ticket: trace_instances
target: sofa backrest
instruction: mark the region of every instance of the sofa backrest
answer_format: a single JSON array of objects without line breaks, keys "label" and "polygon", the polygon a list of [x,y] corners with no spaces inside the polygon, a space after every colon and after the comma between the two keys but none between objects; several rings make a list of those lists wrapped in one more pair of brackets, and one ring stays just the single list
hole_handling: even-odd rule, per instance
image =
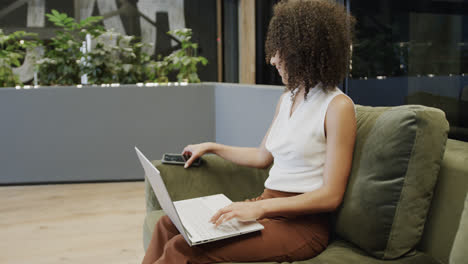
[{"label": "sofa backrest", "polygon": [[426,218],[443,155],[448,133],[448,123],[443,112],[437,109],[423,106],[407,105],[395,107],[371,107],[357,106],[357,135],[352,168],[346,192],[341,207],[337,210],[335,230],[337,235],[351,242],[377,258],[386,259],[395,259],[413,250],[421,239]]}]

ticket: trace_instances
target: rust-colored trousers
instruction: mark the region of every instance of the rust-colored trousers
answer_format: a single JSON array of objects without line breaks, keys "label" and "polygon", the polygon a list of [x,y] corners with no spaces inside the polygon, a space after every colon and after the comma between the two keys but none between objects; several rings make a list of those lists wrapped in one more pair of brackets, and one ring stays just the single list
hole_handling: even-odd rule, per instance
[{"label": "rust-colored trousers", "polygon": [[[329,219],[328,214],[316,214],[292,217],[277,217],[260,219],[259,221],[265,228],[261,231],[200,245],[190,247],[167,216],[162,217],[157,223],[142,264],[193,264],[227,262],[250,262],[265,261],[288,262],[309,259],[317,255],[325,249],[328,243],[329,231]],[[251,201],[297,195],[296,193],[288,193],[266,189],[260,197],[248,201]]]}]

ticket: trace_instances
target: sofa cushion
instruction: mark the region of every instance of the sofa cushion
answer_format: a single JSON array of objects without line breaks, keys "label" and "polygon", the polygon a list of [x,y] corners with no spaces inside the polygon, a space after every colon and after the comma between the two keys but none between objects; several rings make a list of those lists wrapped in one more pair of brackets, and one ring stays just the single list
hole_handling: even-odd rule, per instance
[{"label": "sofa cushion", "polygon": [[437,109],[423,106],[406,105],[397,107],[371,107],[357,106],[357,136],[351,172],[346,192],[341,206],[336,213],[336,233],[364,250],[375,257],[383,259],[394,259],[404,255],[413,249],[420,240],[444,151],[448,130],[448,125],[443,112]]},{"label": "sofa cushion", "polygon": [[465,263],[468,259],[468,253],[466,249],[468,242],[468,194],[465,199],[465,203],[464,210],[461,217],[460,222],[458,229],[452,248],[450,256],[450,264],[460,264]]}]

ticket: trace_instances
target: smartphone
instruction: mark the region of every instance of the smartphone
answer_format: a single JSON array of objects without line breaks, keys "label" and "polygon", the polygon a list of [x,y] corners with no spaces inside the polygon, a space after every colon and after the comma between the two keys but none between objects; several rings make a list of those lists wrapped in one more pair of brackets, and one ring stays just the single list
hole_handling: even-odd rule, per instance
[{"label": "smartphone", "polygon": [[[162,158],[161,162],[166,164],[185,165],[186,160],[188,160],[189,156],[185,156],[181,154],[165,153]],[[202,159],[198,158],[191,164],[191,166],[195,166],[197,167],[201,165],[201,160]]]}]

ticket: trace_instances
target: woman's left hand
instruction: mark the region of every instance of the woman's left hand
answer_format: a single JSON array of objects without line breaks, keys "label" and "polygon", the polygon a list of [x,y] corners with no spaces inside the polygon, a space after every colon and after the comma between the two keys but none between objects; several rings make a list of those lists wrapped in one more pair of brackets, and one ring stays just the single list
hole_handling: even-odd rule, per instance
[{"label": "woman's left hand", "polygon": [[260,202],[235,202],[217,211],[214,216],[209,221],[217,226],[232,219],[232,218],[236,218],[240,221],[253,221],[258,219],[262,217],[264,213],[264,209],[260,204]]}]

